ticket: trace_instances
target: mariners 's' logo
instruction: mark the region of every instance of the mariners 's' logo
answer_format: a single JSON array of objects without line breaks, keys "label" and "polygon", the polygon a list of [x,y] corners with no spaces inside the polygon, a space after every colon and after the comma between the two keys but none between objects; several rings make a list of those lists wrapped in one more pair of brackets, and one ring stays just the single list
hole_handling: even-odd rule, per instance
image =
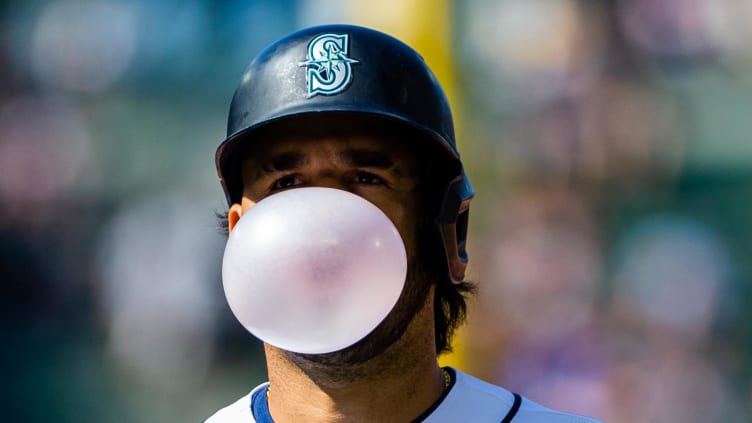
[{"label": "mariners 's' logo", "polygon": [[348,51],[348,34],[323,34],[313,39],[308,45],[308,60],[298,64],[307,68],[307,74],[306,78],[309,98],[317,94],[332,95],[343,91],[351,81],[352,77],[351,65],[359,61],[347,57]]}]

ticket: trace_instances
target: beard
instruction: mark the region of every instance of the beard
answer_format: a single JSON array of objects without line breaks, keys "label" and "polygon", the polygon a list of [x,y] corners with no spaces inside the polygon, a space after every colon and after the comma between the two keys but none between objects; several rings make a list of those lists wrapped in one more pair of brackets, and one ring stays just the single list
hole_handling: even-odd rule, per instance
[{"label": "beard", "polygon": [[409,264],[405,285],[394,307],[383,321],[365,337],[356,343],[344,349],[330,353],[318,354],[307,354],[284,351],[285,355],[294,363],[304,369],[316,368],[322,370],[326,369],[327,373],[336,373],[340,376],[348,375],[352,377],[354,368],[378,356],[402,337],[406,330],[417,314],[425,305],[432,286],[431,279],[421,264],[421,260],[413,258]]}]

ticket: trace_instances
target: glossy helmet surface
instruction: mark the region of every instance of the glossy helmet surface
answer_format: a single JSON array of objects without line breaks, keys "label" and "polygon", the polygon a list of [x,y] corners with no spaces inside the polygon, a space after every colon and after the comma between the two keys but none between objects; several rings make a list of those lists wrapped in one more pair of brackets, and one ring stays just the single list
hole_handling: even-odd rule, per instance
[{"label": "glossy helmet surface", "polygon": [[371,29],[349,25],[325,25],[299,30],[275,42],[261,52],[248,66],[234,94],[230,107],[226,139],[218,146],[215,159],[219,177],[229,204],[241,202],[242,192],[239,152],[242,147],[254,142],[253,132],[271,123],[299,116],[321,113],[348,113],[385,119],[410,127],[439,145],[449,161],[455,164],[456,174],[451,175],[446,186],[439,187],[444,193],[439,213],[434,218],[445,247],[450,279],[459,283],[464,277],[467,260],[465,247],[469,203],[473,195],[473,189],[463,170],[456,144],[451,110],[443,90],[432,72],[418,53],[402,42],[388,35]]}]

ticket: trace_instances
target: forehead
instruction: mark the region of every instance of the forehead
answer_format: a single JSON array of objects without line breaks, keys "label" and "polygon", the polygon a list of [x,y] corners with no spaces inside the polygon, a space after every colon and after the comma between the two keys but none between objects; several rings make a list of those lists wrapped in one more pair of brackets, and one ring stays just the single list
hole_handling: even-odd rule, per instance
[{"label": "forehead", "polygon": [[414,154],[407,146],[393,139],[367,134],[336,134],[334,135],[291,135],[259,140],[247,149],[245,153],[246,161],[262,160],[271,156],[291,152],[299,152],[336,153],[344,151],[368,151],[382,154],[396,160],[409,162],[414,160]]},{"label": "forehead", "polygon": [[403,130],[399,127],[378,122],[363,120],[336,122],[330,120],[322,121],[312,121],[308,118],[268,127],[254,135],[243,153],[243,168],[263,166],[265,162],[278,155],[291,153],[341,156],[346,152],[368,152],[381,155],[402,167],[413,168],[417,163],[417,156],[414,150],[415,140],[410,139],[410,131]]}]

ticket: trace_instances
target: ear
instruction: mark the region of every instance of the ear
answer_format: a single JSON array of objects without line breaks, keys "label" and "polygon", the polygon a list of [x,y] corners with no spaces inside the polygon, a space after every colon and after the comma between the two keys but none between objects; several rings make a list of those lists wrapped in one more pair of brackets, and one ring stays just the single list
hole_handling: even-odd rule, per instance
[{"label": "ear", "polygon": [[233,232],[232,231],[239,220],[243,213],[242,206],[238,203],[233,203],[228,212],[228,224],[229,232]]}]

